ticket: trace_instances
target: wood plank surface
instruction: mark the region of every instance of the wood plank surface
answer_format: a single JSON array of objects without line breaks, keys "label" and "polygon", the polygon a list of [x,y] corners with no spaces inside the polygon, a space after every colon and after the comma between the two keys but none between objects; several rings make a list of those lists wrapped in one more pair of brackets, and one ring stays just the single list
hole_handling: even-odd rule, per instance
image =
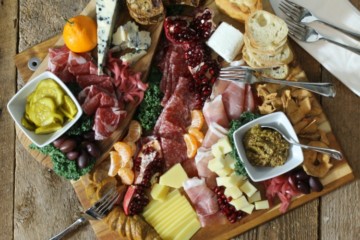
[{"label": "wood plank surface", "polygon": [[[0,208],[6,217],[0,220],[1,239],[45,239],[59,230],[65,227],[75,219],[79,206],[75,195],[69,182],[61,179],[35,161],[18,141],[2,146],[1,151],[1,182],[0,189],[1,203],[6,203]],[[360,211],[356,206],[359,201],[360,191],[359,179],[317,200],[311,202],[272,221],[243,234],[235,239],[357,239],[360,234]],[[353,94],[310,56],[301,49],[296,48],[297,55],[301,60],[301,64],[311,81],[331,81],[337,86],[337,97],[333,99],[321,99],[323,107],[332,124],[334,133],[339,140],[357,177],[360,173],[360,150],[357,146],[359,139],[360,99]],[[68,17],[75,15],[86,5],[88,1],[54,1],[36,0],[24,0],[14,1],[1,1],[0,11],[7,4],[13,4],[13,12],[6,8],[7,15],[1,17],[0,26],[6,25],[4,21],[10,21],[17,18],[17,8],[15,3],[19,1],[19,52],[61,32],[62,21],[59,16],[64,15]],[[7,34],[1,34],[0,59],[2,71],[0,91],[1,107],[3,111],[0,117],[1,128],[4,132],[1,142],[8,142],[14,134],[13,123],[7,115],[8,124],[4,124],[4,110],[9,97],[10,86],[15,82],[16,73],[8,74],[13,66],[10,61],[13,56],[3,55],[4,36],[9,36],[11,43],[16,44],[17,37],[10,34],[12,29],[7,27],[2,30]],[[72,235],[70,239],[95,239],[95,235],[89,226]],[[353,0],[354,5],[359,8],[360,0]],[[23,82],[19,77],[17,85],[22,86]],[[16,160],[16,175],[12,171]],[[12,204],[17,203],[12,216]],[[55,15],[48,14],[56,8]],[[13,150],[16,146],[16,157]],[[40,215],[46,211],[48,212],[42,216]],[[12,198],[10,202],[6,197]],[[15,192],[9,191],[15,188]]]},{"label": "wood plank surface", "polygon": [[0,239],[4,239],[13,235],[14,202],[13,201],[14,184],[15,180],[14,175],[15,166],[14,162],[15,148],[15,143],[14,124],[11,117],[7,111],[6,106],[8,101],[16,91],[16,69],[12,61],[12,57],[16,54],[17,44],[18,21],[17,14],[18,5],[17,1],[0,1],[0,32],[4,34],[0,38],[0,67],[1,71],[0,78],[0,130],[1,128],[0,141],[1,144],[0,149],[0,194],[1,198],[0,211],[2,215],[0,223]]}]

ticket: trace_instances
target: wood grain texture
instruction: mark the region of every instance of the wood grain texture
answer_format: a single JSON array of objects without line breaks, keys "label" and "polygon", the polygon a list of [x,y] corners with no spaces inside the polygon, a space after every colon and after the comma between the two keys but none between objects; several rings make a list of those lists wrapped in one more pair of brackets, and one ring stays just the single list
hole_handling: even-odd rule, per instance
[{"label": "wood grain texture", "polygon": [[0,194],[1,198],[0,211],[2,214],[2,219],[0,223],[0,239],[6,239],[13,236],[13,211],[14,205],[13,201],[14,193],[14,174],[15,166],[14,162],[15,146],[14,124],[6,108],[7,103],[16,90],[16,85],[15,81],[16,75],[16,69],[12,62],[12,57],[16,54],[17,42],[17,24],[18,20],[17,15],[17,11],[18,5],[17,1],[1,1],[0,8],[0,31],[2,34],[0,42],[0,67],[1,71],[0,78],[0,127],[1,131],[0,140],[1,143],[0,148],[1,159],[0,157]]},{"label": "wood grain texture", "polygon": [[[75,219],[75,212],[80,209],[71,185],[43,167],[30,156],[18,141],[7,144],[5,149],[1,148],[1,156],[0,171],[1,175],[0,194],[6,205],[0,206],[3,213],[11,215],[0,220],[1,239],[28,239],[45,239],[70,223]],[[235,239],[351,239],[358,239],[360,229],[359,224],[360,211],[357,207],[359,200],[360,192],[359,179],[301,207],[243,234]],[[360,131],[358,127],[360,114],[359,112],[360,100],[342,84],[330,74],[308,54],[298,46],[294,45],[295,50],[303,68],[311,81],[330,81],[334,83],[337,89],[337,97],[333,99],[320,99],[332,125],[334,133],[343,148],[357,177],[360,173],[360,148],[356,145],[359,143]],[[69,17],[77,14],[89,1],[67,1],[21,0],[17,1],[3,0],[0,10],[7,4],[19,2],[19,52],[50,37],[60,33],[63,24],[58,16],[63,15]],[[8,71],[2,70],[5,65],[1,65],[2,72],[0,90],[1,107],[4,108],[7,101],[6,97],[10,88],[4,87],[15,83],[15,75],[7,75]],[[72,235],[70,239],[96,239],[91,227],[87,227]],[[2,33],[0,44],[0,63],[12,63],[8,55],[2,55],[3,37]],[[16,145],[16,167],[21,168],[12,179],[14,159],[14,152],[8,154]],[[13,129],[13,123],[4,124],[4,110],[0,120],[1,129]],[[15,211],[14,228],[15,236],[12,230],[12,212],[11,208],[13,200],[17,203]],[[1,135],[0,142],[9,141],[14,131]],[[50,212],[50,216],[42,216],[32,213],[44,209]],[[15,195],[11,202],[7,197],[13,198],[12,192],[9,194],[10,185],[16,186]],[[12,32],[12,28],[6,28],[3,36],[8,36]],[[360,0],[352,0],[356,7],[360,9]],[[55,21],[49,13],[55,9],[56,14]],[[17,85],[22,86],[23,82],[19,77]],[[16,43],[16,36],[12,36],[11,42]],[[0,27],[4,23],[0,15]],[[14,18],[16,18],[17,13],[12,13]]]}]

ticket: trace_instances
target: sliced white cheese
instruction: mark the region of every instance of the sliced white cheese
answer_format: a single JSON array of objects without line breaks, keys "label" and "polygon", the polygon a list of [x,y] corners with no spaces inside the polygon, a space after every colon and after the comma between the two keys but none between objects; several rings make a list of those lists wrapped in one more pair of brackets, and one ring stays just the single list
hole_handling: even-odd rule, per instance
[{"label": "sliced white cheese", "polygon": [[249,203],[253,203],[261,200],[261,195],[259,191],[258,191],[256,192],[252,195],[252,196],[248,198]]},{"label": "sliced white cheese", "polygon": [[254,205],[253,204],[249,204],[249,205],[240,209],[240,210],[249,214],[251,214],[252,213],[254,209]]},{"label": "sliced white cheese", "polygon": [[219,157],[216,157],[208,162],[208,169],[212,171],[213,172],[219,171],[220,170],[224,168],[225,166],[225,161],[223,157],[221,156],[217,156]]},{"label": "sliced white cheese", "polygon": [[229,187],[225,188],[224,195],[227,197],[231,197],[232,199],[236,199],[242,196],[243,195],[241,191],[238,187],[234,186],[233,187]]},{"label": "sliced white cheese", "polygon": [[265,200],[261,201],[255,202],[255,208],[256,210],[265,209],[269,209],[269,204],[268,200]]},{"label": "sliced white cheese", "polygon": [[98,46],[98,75],[103,74],[103,69],[106,58],[106,55],[110,45],[113,31],[114,30],[114,26],[118,12],[117,10],[119,5],[119,0],[96,0],[96,6],[97,24]]},{"label": "sliced white cheese", "polygon": [[248,180],[246,181],[240,186],[240,190],[244,193],[249,197],[251,197],[257,190]]},{"label": "sliced white cheese", "polygon": [[216,174],[221,177],[225,177],[228,176],[233,173],[233,170],[229,168],[223,168],[219,170],[216,170],[215,172]]},{"label": "sliced white cheese", "polygon": [[225,138],[222,138],[216,143],[211,147],[212,154],[216,157],[224,156],[226,154],[232,151],[232,148],[230,143],[228,137],[223,137]]},{"label": "sliced white cheese", "polygon": [[240,210],[250,205],[247,200],[245,196],[241,196],[240,198],[234,199],[231,201],[229,203],[234,206],[236,210]]},{"label": "sliced white cheese", "polygon": [[236,162],[234,158],[229,155],[231,154],[226,154],[225,158],[223,159],[225,159],[225,163],[226,167],[234,170],[235,168],[235,162]]},{"label": "sliced white cheese", "polygon": [[225,22],[222,22],[215,31],[207,42],[207,45],[228,62],[232,62],[240,51],[244,43],[243,34],[239,30]]},{"label": "sliced white cheese", "polygon": [[120,59],[124,62],[126,62],[130,64],[130,65],[136,62],[141,58],[146,55],[147,52],[144,50],[138,50],[140,51],[130,52],[132,53],[127,53],[121,56]]}]

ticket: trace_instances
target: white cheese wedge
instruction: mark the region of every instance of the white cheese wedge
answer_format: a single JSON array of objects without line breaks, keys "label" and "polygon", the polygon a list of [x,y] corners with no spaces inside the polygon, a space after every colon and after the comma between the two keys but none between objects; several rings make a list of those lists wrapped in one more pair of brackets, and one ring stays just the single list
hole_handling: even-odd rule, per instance
[{"label": "white cheese wedge", "polygon": [[256,192],[252,195],[252,196],[248,198],[249,203],[253,203],[261,200],[261,195],[259,191],[258,191]]},{"label": "white cheese wedge", "polygon": [[265,209],[269,209],[269,204],[268,200],[265,200],[261,201],[255,202],[255,209],[258,210]]},{"label": "white cheese wedge", "polygon": [[207,42],[207,45],[228,62],[232,62],[240,51],[244,43],[243,34],[239,30],[227,23],[223,21],[218,27]]},{"label": "white cheese wedge", "polygon": [[238,187],[234,186],[233,187],[229,187],[225,188],[224,195],[227,197],[231,197],[232,199],[236,199],[242,196],[243,195],[241,191]]},{"label": "white cheese wedge", "polygon": [[119,0],[96,0],[96,6],[97,24],[98,46],[98,75],[103,75],[103,69],[106,58],[107,52],[109,48],[111,41],[112,35],[114,28],[114,26],[118,12]]},{"label": "white cheese wedge", "polygon": [[240,190],[244,193],[249,197],[251,197],[257,190],[248,180],[246,181],[240,186]]},{"label": "white cheese wedge", "polygon": [[112,42],[113,45],[121,45],[127,41],[127,33],[124,27],[123,26],[119,26],[117,30],[113,35]]},{"label": "white cheese wedge", "polygon": [[252,213],[254,209],[254,205],[253,204],[249,204],[249,205],[240,209],[240,210],[249,214],[251,214]]},{"label": "white cheese wedge", "polygon": [[233,200],[229,202],[230,204],[234,206],[236,210],[241,210],[246,207],[250,205],[247,200],[245,196],[240,196],[242,197]]},{"label": "white cheese wedge", "polygon": [[136,62],[141,58],[146,55],[147,52],[144,50],[140,50],[138,51],[127,53],[121,56],[120,59],[124,62],[126,62],[130,64],[130,65]]}]

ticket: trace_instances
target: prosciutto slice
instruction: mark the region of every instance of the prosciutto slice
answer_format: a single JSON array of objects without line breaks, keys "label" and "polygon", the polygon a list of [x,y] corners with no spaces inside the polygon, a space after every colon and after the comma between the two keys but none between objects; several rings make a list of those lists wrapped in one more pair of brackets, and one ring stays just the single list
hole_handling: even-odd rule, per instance
[{"label": "prosciutto slice", "polygon": [[216,187],[216,180],[217,174],[209,170],[208,165],[209,161],[213,159],[214,157],[212,153],[210,147],[209,149],[203,148],[205,147],[200,147],[197,152],[197,153],[195,157],[195,161],[198,174],[198,176],[204,178],[208,187],[212,189],[212,188]]},{"label": "prosciutto slice", "polygon": [[207,186],[204,179],[200,179],[195,177],[189,179],[183,183],[183,186],[185,191],[196,210],[197,214],[198,215],[202,225],[202,227],[205,227],[207,222],[206,218],[212,215],[217,213],[219,210],[216,194],[211,190]]},{"label": "prosciutto slice", "polygon": [[219,95],[216,97],[211,101],[206,101],[203,108],[203,112],[207,125],[209,125],[212,123],[216,123],[226,128],[229,126],[229,121],[224,107],[222,95]]},{"label": "prosciutto slice", "polygon": [[215,122],[214,122],[210,124],[209,127],[208,131],[207,131],[202,144],[202,147],[207,148],[211,148],[211,146],[217,142],[220,139],[226,136],[227,136],[228,130]]},{"label": "prosciutto slice", "polygon": [[230,121],[231,120],[238,119],[243,111],[244,111],[245,99],[245,83],[231,82],[229,84],[222,94],[224,107],[227,115]]},{"label": "prosciutto slice", "polygon": [[116,129],[120,121],[126,117],[126,111],[121,110],[118,108],[113,107],[109,107],[103,108],[99,107],[96,111],[94,121],[93,129],[95,132],[95,139],[97,140],[101,140],[105,139],[111,135]]}]

